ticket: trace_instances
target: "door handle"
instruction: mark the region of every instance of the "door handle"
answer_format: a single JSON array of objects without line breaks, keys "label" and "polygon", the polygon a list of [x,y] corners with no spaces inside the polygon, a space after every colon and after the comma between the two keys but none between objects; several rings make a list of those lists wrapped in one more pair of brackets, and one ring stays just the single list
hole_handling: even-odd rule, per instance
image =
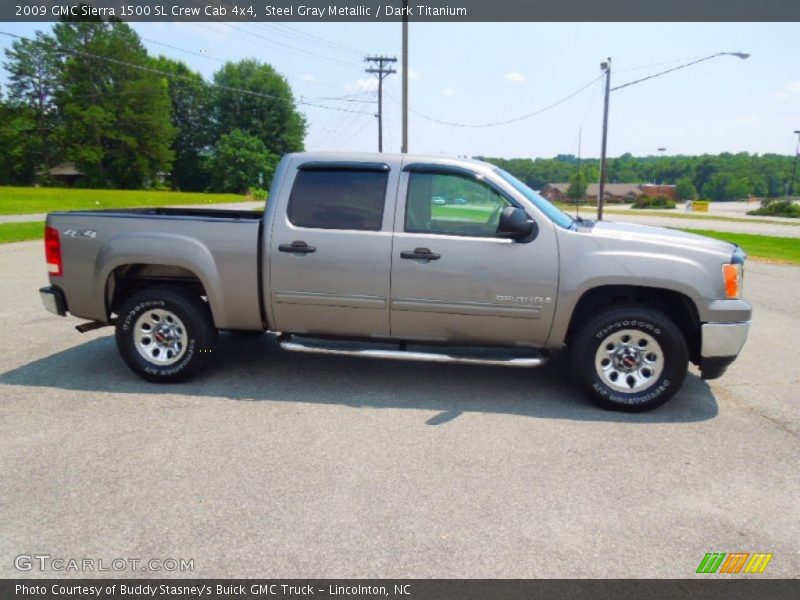
[{"label": "door handle", "polygon": [[292,253],[306,255],[304,254],[312,253],[316,252],[316,248],[312,246],[307,245],[305,241],[295,241],[290,244],[283,244],[279,245],[278,250],[282,252]]},{"label": "door handle", "polygon": [[427,248],[417,248],[412,251],[401,251],[400,255],[402,259],[421,260],[438,260],[441,256],[440,254],[431,252],[431,250]]}]

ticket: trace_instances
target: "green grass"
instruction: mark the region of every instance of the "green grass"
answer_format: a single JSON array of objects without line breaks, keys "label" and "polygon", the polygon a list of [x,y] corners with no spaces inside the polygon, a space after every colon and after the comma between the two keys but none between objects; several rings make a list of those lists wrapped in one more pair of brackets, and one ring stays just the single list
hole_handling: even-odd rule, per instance
[{"label": "green grass", "polygon": [[226,203],[248,201],[247,197],[235,194],[220,194],[164,191],[160,190],[111,190],[67,188],[23,187],[0,186],[0,215],[23,214],[35,214],[61,210],[108,209],[191,204]]},{"label": "green grass", "polygon": [[695,229],[681,229],[685,231],[734,243],[744,249],[750,257],[800,264],[800,238],[776,237],[739,233],[734,233]]},{"label": "green grass", "polygon": [[41,239],[43,236],[44,222],[14,222],[10,223],[0,223],[0,243],[6,243],[37,239]]},{"label": "green grass", "polygon": [[434,219],[454,219],[471,222],[486,223],[493,213],[495,207],[491,205],[485,206],[465,205],[432,205],[431,216]]}]

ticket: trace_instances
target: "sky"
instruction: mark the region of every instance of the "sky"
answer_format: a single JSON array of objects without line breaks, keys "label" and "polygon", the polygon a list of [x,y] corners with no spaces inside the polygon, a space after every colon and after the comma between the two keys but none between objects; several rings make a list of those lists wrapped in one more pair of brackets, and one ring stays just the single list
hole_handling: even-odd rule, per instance
[{"label": "sky", "polygon": [[[603,98],[600,62],[612,58],[612,87],[721,51],[741,51],[752,55],[746,60],[723,56],[611,93],[608,154],[657,155],[657,148],[666,148],[664,155],[736,152],[794,154],[800,121],[800,23],[411,23],[409,30],[409,152],[460,156],[543,157],[578,153],[579,141],[582,157],[598,157],[600,152]],[[366,55],[402,56],[400,23],[132,23],[150,52],[181,60],[210,80],[223,61],[253,58],[269,63],[288,78],[297,99],[340,109],[300,106],[309,123],[307,150],[373,151],[377,149],[376,84],[374,77],[364,73]],[[400,72],[386,77],[384,103],[384,151],[399,151],[401,139]],[[502,121],[533,113],[564,99],[594,80],[586,89],[555,107],[511,124],[488,127],[457,127],[434,120],[471,125]],[[37,29],[48,29],[48,24],[0,23],[0,30],[29,36]],[[12,39],[0,35],[0,48],[8,47]]]}]

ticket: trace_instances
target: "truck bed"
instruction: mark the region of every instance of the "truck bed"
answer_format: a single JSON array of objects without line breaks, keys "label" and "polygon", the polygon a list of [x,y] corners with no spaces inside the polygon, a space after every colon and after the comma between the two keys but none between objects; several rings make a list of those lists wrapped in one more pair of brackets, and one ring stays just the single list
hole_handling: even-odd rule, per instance
[{"label": "truck bed", "polygon": [[[260,247],[263,212],[256,210],[236,210],[164,207],[54,212],[47,216],[47,225],[59,231],[64,264],[64,274],[51,282],[64,292],[70,313],[79,317],[103,322],[109,320],[111,299],[120,277],[130,271],[159,272],[159,265],[179,270],[179,278],[197,278],[206,291],[217,327],[229,329],[259,329],[263,323],[261,300],[261,256]],[[165,279],[178,276],[166,270]]]},{"label": "truck bed", "polygon": [[53,215],[74,215],[122,217],[128,216],[139,217],[166,217],[200,219],[218,219],[260,221],[263,217],[263,210],[212,209],[160,207],[152,208],[147,207],[143,208],[87,210],[80,211],[54,212]]}]

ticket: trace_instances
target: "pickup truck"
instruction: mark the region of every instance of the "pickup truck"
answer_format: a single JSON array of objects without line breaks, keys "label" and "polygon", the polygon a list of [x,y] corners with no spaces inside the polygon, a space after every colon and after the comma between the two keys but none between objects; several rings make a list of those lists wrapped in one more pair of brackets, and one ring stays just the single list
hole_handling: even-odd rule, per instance
[{"label": "pickup truck", "polygon": [[265,211],[162,208],[49,213],[44,236],[50,285],[39,292],[47,310],[88,320],[78,331],[114,324],[117,347],[126,364],[138,375],[153,382],[179,382],[199,373],[212,357],[219,329],[236,332],[273,332],[284,350],[370,357],[526,367],[542,366],[553,352],[567,349],[574,382],[605,408],[640,412],[663,404],[680,389],[691,361],[706,379],[719,377],[740,352],[748,332],[752,309],[741,297],[745,253],[733,244],[672,230],[614,222],[573,219],[508,173],[486,162],[400,154],[298,153],[285,156],[276,170]]}]

